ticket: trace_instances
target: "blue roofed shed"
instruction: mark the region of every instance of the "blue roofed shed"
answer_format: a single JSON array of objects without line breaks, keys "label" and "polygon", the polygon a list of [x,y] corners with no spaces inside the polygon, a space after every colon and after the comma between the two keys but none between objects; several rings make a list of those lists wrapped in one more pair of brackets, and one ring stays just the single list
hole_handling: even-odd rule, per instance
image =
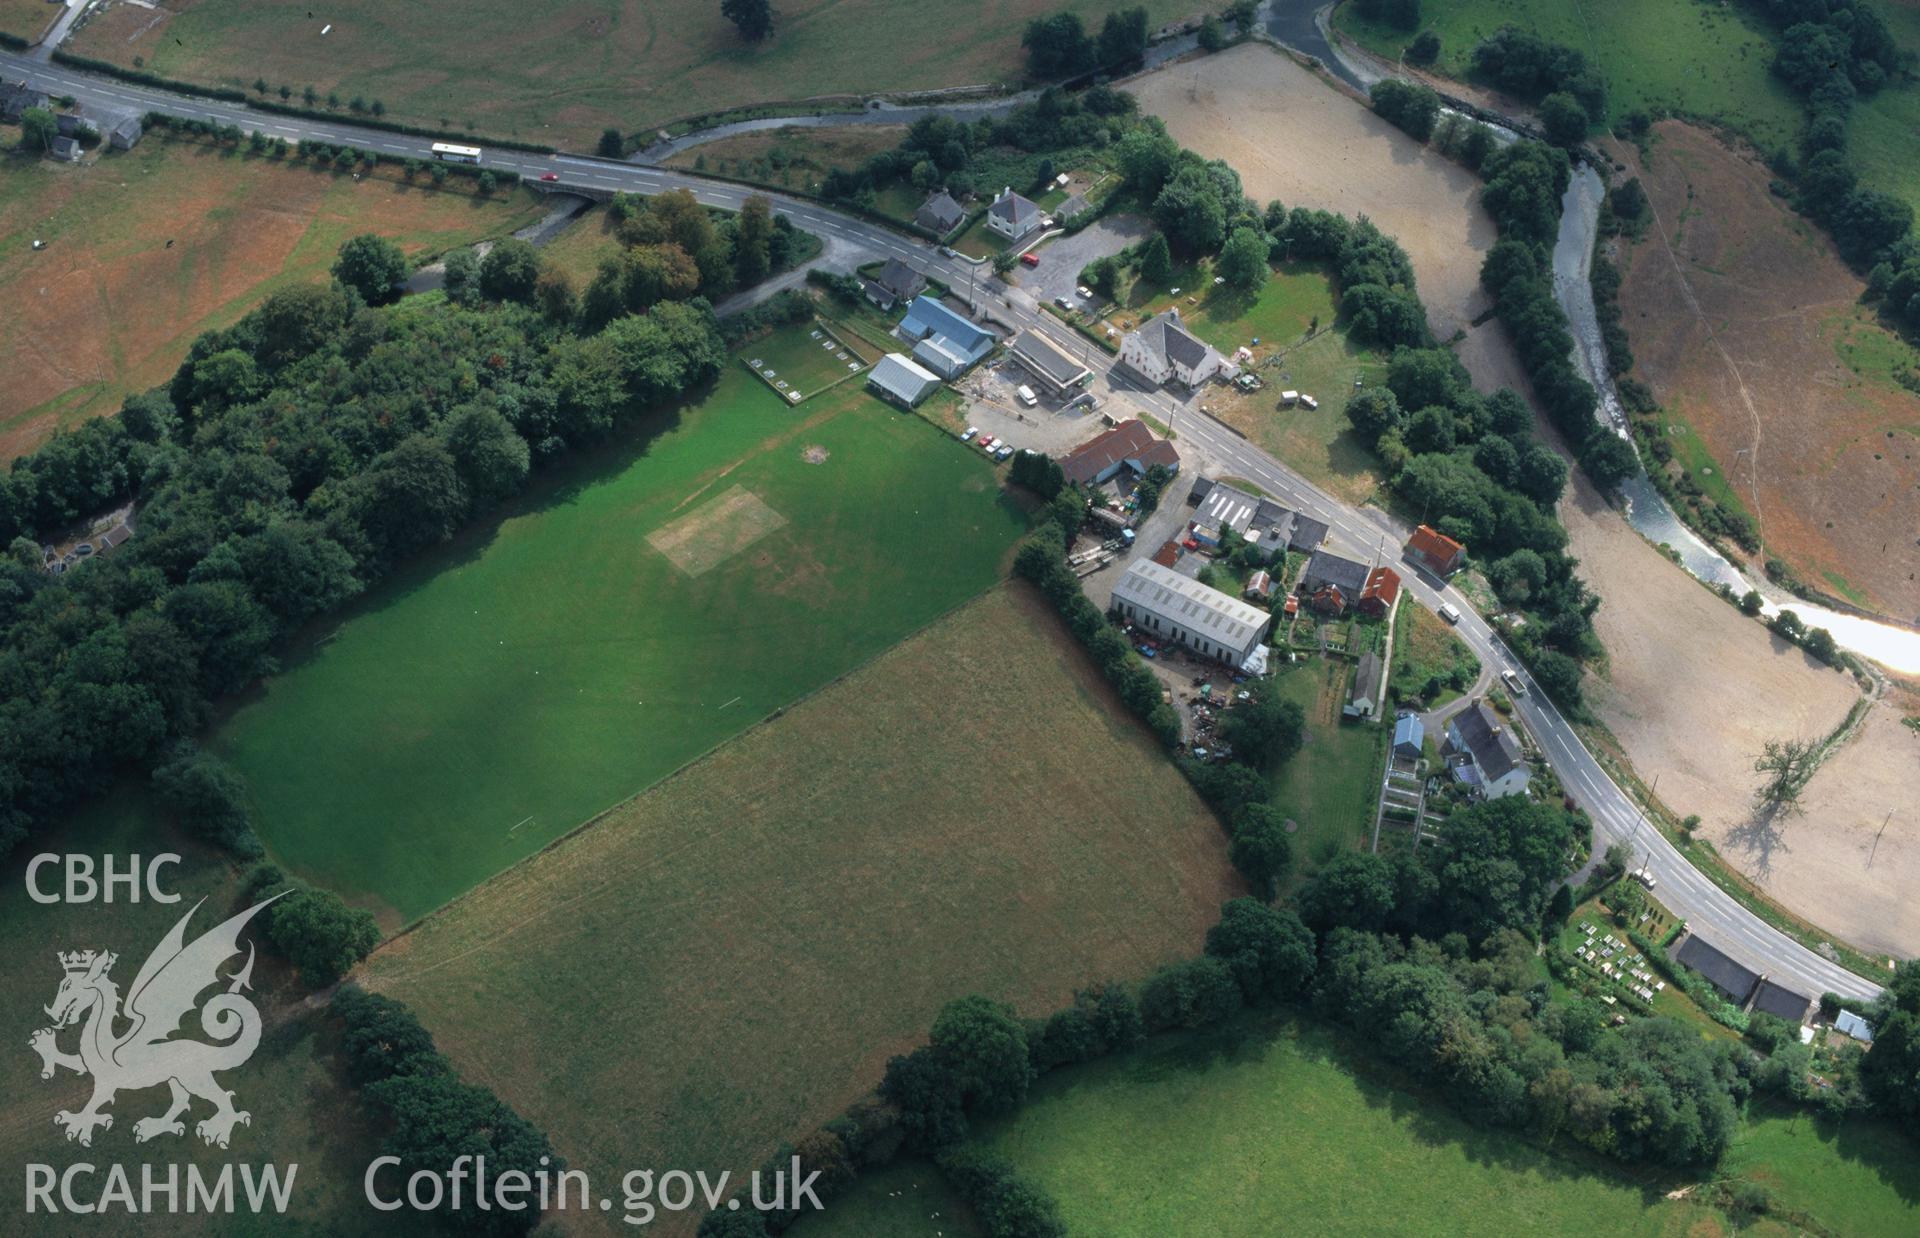
[{"label": "blue roofed shed", "polygon": [[1424,729],[1422,721],[1418,716],[1409,714],[1399,718],[1396,723],[1393,742],[1394,755],[1417,760],[1422,755],[1424,743]]},{"label": "blue roofed shed", "polygon": [[946,378],[953,378],[984,357],[993,348],[995,336],[931,296],[921,295],[913,301],[896,331],[901,338],[918,343],[913,353],[916,359]]}]

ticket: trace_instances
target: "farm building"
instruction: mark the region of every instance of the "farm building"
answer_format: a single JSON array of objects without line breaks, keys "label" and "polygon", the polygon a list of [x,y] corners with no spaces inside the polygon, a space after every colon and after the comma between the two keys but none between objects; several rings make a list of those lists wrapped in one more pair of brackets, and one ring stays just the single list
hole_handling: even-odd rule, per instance
[{"label": "farm building", "polygon": [[1154,387],[1174,381],[1189,388],[1195,388],[1217,376],[1227,363],[1217,351],[1187,332],[1177,308],[1169,308],[1123,338],[1119,352],[1119,363]]},{"label": "farm building", "polygon": [[1063,398],[1070,392],[1092,378],[1092,371],[1053,343],[1032,330],[1023,330],[1010,341],[1009,350],[1014,359],[1033,376],[1042,389],[1056,398]]},{"label": "farm building", "polygon": [[911,409],[940,386],[941,378],[900,354],[888,354],[869,372],[868,387],[883,398],[904,408]]},{"label": "farm building", "polygon": [[895,330],[897,336],[914,344],[913,355],[921,364],[947,379],[956,378],[990,352],[995,341],[992,334],[932,297],[923,294],[913,300],[905,317]]},{"label": "farm building", "polygon": [[1059,462],[1066,479],[1073,484],[1092,485],[1106,481],[1125,469],[1141,475],[1156,465],[1162,465],[1176,473],[1179,467],[1179,456],[1169,441],[1155,439],[1145,423],[1131,418],[1076,448]]},{"label": "farm building", "polygon": [[1449,576],[1460,567],[1465,557],[1465,548],[1463,544],[1423,524],[1417,527],[1405,546],[1408,557],[1418,565],[1441,577]]},{"label": "farm building", "polygon": [[1112,606],[1120,615],[1158,637],[1172,640],[1199,654],[1240,669],[1264,653],[1261,643],[1270,619],[1268,613],[1150,560],[1136,560],[1113,588]]},{"label": "farm building", "polygon": [[1418,715],[1409,713],[1397,718],[1393,740],[1393,756],[1409,759],[1418,759],[1424,752],[1424,725]]},{"label": "farm building", "polygon": [[1342,712],[1345,717],[1370,719],[1376,716],[1383,679],[1383,663],[1378,655],[1369,651],[1358,660],[1347,703],[1343,707]]},{"label": "farm building", "polygon": [[932,194],[916,211],[915,222],[921,227],[942,238],[959,226],[965,219],[965,211],[960,205],[946,190],[942,189]]},{"label": "farm building", "polygon": [[1448,757],[1455,781],[1480,789],[1486,798],[1492,799],[1525,792],[1530,778],[1530,768],[1512,731],[1483,701],[1476,701],[1449,721],[1441,755]]},{"label": "farm building", "polygon": [[899,259],[890,257],[873,278],[862,280],[867,299],[882,310],[890,310],[900,302],[910,301],[927,288],[927,280],[918,271]]},{"label": "farm building", "polygon": [[1007,187],[992,203],[986,217],[988,227],[1009,241],[1019,242],[1040,228],[1045,218],[1038,205]]},{"label": "farm building", "polygon": [[1322,550],[1314,550],[1301,579],[1301,591],[1309,597],[1316,610],[1337,616],[1351,607],[1368,616],[1379,617],[1390,611],[1397,600],[1400,587],[1399,576],[1387,567],[1374,567]]},{"label": "farm building", "polygon": [[1191,530],[1196,541],[1208,546],[1217,546],[1228,528],[1271,557],[1293,550],[1310,551],[1325,537],[1326,526],[1305,517],[1272,500],[1256,496],[1223,483],[1202,479],[1189,497],[1198,504]]}]

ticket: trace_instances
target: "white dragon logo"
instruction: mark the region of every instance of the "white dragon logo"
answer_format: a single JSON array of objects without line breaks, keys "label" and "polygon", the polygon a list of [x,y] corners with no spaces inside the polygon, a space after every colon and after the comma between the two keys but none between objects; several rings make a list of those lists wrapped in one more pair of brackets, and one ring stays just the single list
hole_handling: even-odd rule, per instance
[{"label": "white dragon logo", "polygon": [[[94,1078],[93,1096],[81,1112],[59,1111],[54,1120],[70,1139],[90,1147],[96,1129],[111,1129],[113,1117],[101,1111],[123,1090],[142,1090],[168,1084],[172,1101],[164,1114],[142,1118],[133,1124],[136,1141],[186,1133],[181,1118],[195,1096],[213,1103],[216,1111],[194,1128],[206,1143],[226,1148],[235,1125],[250,1124],[250,1113],[233,1108],[232,1093],[218,1085],[213,1074],[240,1066],[250,1058],[260,1041],[262,1022],[258,1008],[238,991],[249,986],[254,953],[249,945],[245,965],[228,979],[228,988],[198,1005],[199,993],[222,980],[217,969],[239,951],[238,936],[249,920],[274,899],[269,899],[234,916],[185,945],[185,927],[204,900],[182,916],[141,967],[130,988],[123,1013],[117,986],[107,976],[118,956],[92,950],[57,954],[65,974],[52,1004],[44,1009],[55,1023],[34,1033],[28,1044],[42,1058],[42,1079],[52,1078],[58,1066]],[[197,1005],[203,1030],[220,1043],[170,1038]],[[85,1019],[77,1054],[62,1051],[55,1042],[58,1032]],[[117,1033],[116,1024],[131,1024]]]}]

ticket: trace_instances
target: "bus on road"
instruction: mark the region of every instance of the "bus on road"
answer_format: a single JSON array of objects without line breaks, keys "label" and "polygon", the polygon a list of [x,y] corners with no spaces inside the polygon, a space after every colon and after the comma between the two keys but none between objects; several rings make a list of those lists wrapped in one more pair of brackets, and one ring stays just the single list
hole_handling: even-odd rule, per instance
[{"label": "bus on road", "polygon": [[481,148],[436,142],[432,144],[431,150],[434,158],[443,161],[472,164],[481,163],[482,153]]}]

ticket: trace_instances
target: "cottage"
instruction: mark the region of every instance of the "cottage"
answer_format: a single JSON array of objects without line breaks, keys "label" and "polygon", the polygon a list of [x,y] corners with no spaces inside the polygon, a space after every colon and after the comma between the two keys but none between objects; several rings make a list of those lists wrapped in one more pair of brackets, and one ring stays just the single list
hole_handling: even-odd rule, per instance
[{"label": "cottage", "polygon": [[911,355],[928,369],[947,379],[956,378],[991,351],[995,340],[992,334],[930,296],[922,294],[912,301],[906,316],[894,331],[897,336],[915,344]]},{"label": "cottage", "polygon": [[1179,643],[1194,652],[1240,669],[1263,660],[1261,643],[1271,617],[1266,612],[1150,560],[1136,560],[1116,584],[1111,599],[1116,613],[1157,637]]},{"label": "cottage", "polygon": [[863,287],[868,300],[884,311],[890,310],[898,303],[912,300],[927,288],[927,280],[911,266],[897,258],[889,258],[873,278],[863,280]]},{"label": "cottage", "polygon": [[1417,760],[1424,754],[1424,726],[1420,716],[1409,713],[1397,718],[1393,740],[1393,755],[1398,758]]},{"label": "cottage", "polygon": [[26,110],[34,108],[49,109],[50,98],[46,93],[29,86],[25,81],[0,83],[0,118],[9,121],[18,121]]},{"label": "cottage", "polygon": [[1749,1007],[1754,1011],[1771,1014],[1796,1027],[1805,1022],[1813,1004],[1811,997],[1785,987],[1772,979],[1763,978],[1754,989]]},{"label": "cottage", "polygon": [[1311,556],[1300,580],[1300,591],[1310,599],[1316,608],[1330,614],[1341,614],[1358,600],[1365,587],[1371,571],[1369,565],[1323,550],[1316,550]]},{"label": "cottage", "polygon": [[994,200],[987,213],[986,220],[989,228],[1011,242],[1020,242],[1040,228],[1044,221],[1043,213],[1037,205],[1008,187]]},{"label": "cottage", "polygon": [[1440,577],[1449,576],[1461,566],[1465,556],[1465,548],[1463,544],[1423,524],[1417,527],[1405,546],[1407,557],[1419,566]]},{"label": "cottage", "polygon": [[137,114],[129,113],[122,115],[112,122],[106,134],[110,146],[116,150],[130,150],[140,139],[144,133],[142,117]]},{"label": "cottage", "polygon": [[1734,960],[1696,935],[1689,934],[1671,954],[1674,959],[1696,971],[1736,1004],[1743,1006],[1761,978],[1758,973]]},{"label": "cottage", "polygon": [[946,190],[942,189],[932,194],[918,209],[914,221],[922,228],[943,239],[965,220],[965,211],[960,205]]},{"label": "cottage", "polygon": [[1033,330],[1023,330],[1010,341],[1009,351],[1014,360],[1032,375],[1041,388],[1056,398],[1063,398],[1092,378],[1092,371],[1059,347]]},{"label": "cottage", "polygon": [[1342,711],[1345,717],[1370,719],[1376,716],[1383,676],[1383,663],[1378,655],[1370,651],[1360,657],[1350,689],[1349,698]]},{"label": "cottage", "polygon": [[1483,701],[1476,699],[1469,707],[1449,721],[1441,753],[1449,759],[1454,779],[1467,786],[1478,788],[1486,798],[1492,799],[1525,792],[1530,779],[1530,768],[1512,731]]},{"label": "cottage", "polygon": [[1329,525],[1309,517],[1302,513],[1295,513],[1288,538],[1288,549],[1301,552],[1313,552],[1323,543],[1329,531]]},{"label": "cottage", "polygon": [[904,408],[911,409],[940,385],[941,378],[902,355],[889,353],[869,373],[868,386],[880,397]]},{"label": "cottage", "polygon": [[1401,581],[1397,574],[1391,568],[1377,567],[1371,570],[1356,606],[1361,613],[1376,618],[1384,617],[1392,611],[1397,602]]},{"label": "cottage", "polygon": [[1123,468],[1141,476],[1157,464],[1177,473],[1179,467],[1179,456],[1169,441],[1155,439],[1144,423],[1131,418],[1076,448],[1058,462],[1068,482],[1081,485],[1096,485],[1115,477]]},{"label": "cottage", "polygon": [[1169,308],[1123,338],[1119,353],[1119,364],[1154,387],[1175,381],[1191,390],[1221,374],[1227,363],[1219,352],[1187,332],[1177,308]]}]

